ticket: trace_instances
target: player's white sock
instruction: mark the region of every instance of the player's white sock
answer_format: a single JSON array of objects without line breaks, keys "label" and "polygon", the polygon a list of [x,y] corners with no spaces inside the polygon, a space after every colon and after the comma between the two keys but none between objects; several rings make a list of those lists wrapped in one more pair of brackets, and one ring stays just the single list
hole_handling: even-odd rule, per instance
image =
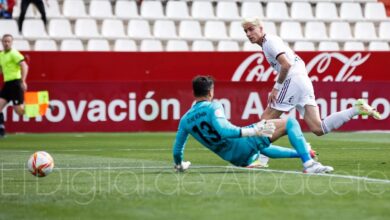
[{"label": "player's white sock", "polygon": [[331,131],[340,127],[345,123],[350,120],[355,116],[358,115],[358,112],[355,107],[354,109],[353,107],[348,109],[334,113],[326,117],[322,122],[322,128],[324,132],[324,134],[328,133]]}]

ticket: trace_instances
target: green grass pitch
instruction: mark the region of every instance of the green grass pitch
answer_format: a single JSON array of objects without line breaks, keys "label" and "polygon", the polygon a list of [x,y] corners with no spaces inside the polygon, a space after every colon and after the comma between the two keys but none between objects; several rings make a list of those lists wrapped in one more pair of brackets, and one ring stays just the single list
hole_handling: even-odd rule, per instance
[{"label": "green grass pitch", "polygon": [[[190,138],[185,153],[185,159],[191,161],[194,168],[183,174],[173,173],[172,155],[171,150],[174,139],[174,133],[82,133],[80,134],[27,134],[9,135],[0,141],[0,219],[177,219],[331,219],[390,219],[390,135],[385,133],[335,133],[322,137],[305,134],[308,140],[319,153],[319,160],[324,164],[334,166],[336,176],[318,176],[284,172],[268,172],[256,170],[245,170],[233,168]],[[34,151],[45,150],[53,156],[56,168],[52,174],[43,178],[35,178],[24,168],[28,158]],[[301,171],[301,162],[297,159],[271,160],[268,170]],[[276,144],[289,146],[287,138],[282,138]],[[370,180],[361,178],[367,176]]]}]

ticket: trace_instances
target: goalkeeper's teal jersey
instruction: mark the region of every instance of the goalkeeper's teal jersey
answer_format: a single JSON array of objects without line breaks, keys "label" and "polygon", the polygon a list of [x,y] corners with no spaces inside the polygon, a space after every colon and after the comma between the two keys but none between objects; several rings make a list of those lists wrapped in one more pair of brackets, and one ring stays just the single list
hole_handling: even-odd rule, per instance
[{"label": "goalkeeper's teal jersey", "polygon": [[193,137],[203,145],[215,153],[223,159],[237,166],[247,166],[250,158],[257,154],[261,148],[269,146],[271,141],[266,137],[241,137],[241,128],[233,125],[225,117],[223,106],[219,102],[199,101],[181,118],[179,125],[173,149],[173,155],[175,164],[180,164],[183,159],[183,154],[186,142],[190,133]]}]

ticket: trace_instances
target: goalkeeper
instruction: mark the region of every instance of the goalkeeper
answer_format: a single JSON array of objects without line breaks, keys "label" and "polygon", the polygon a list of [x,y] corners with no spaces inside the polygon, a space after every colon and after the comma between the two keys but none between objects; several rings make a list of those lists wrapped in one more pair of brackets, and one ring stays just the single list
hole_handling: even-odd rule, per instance
[{"label": "goalkeeper", "polygon": [[[192,107],[181,119],[179,125],[173,149],[173,155],[176,171],[183,171],[189,168],[191,162],[183,161],[183,155],[186,142],[189,134],[193,136],[200,143],[215,153],[220,157],[236,166],[247,167],[259,167],[260,164],[259,159],[260,153],[272,158],[301,158],[305,173],[325,173],[333,171],[333,167],[325,166],[313,160],[308,146],[297,121],[292,118],[286,120],[280,119],[264,120],[246,127],[238,127],[233,125],[225,118],[223,106],[219,102],[212,101],[214,94],[214,80],[208,76],[197,76],[192,80],[193,91],[196,103]],[[274,141],[287,133],[290,142],[293,146],[295,150],[277,146],[270,144]]]}]

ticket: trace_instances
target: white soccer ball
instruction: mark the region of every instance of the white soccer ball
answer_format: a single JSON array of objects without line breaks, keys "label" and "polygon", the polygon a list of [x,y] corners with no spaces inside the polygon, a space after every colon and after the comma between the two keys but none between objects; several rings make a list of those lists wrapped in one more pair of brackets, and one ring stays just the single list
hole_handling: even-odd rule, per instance
[{"label": "white soccer ball", "polygon": [[38,151],[31,155],[28,161],[27,165],[29,170],[31,174],[37,177],[43,177],[49,175],[52,171],[54,167],[54,161],[50,154],[44,151]]}]

